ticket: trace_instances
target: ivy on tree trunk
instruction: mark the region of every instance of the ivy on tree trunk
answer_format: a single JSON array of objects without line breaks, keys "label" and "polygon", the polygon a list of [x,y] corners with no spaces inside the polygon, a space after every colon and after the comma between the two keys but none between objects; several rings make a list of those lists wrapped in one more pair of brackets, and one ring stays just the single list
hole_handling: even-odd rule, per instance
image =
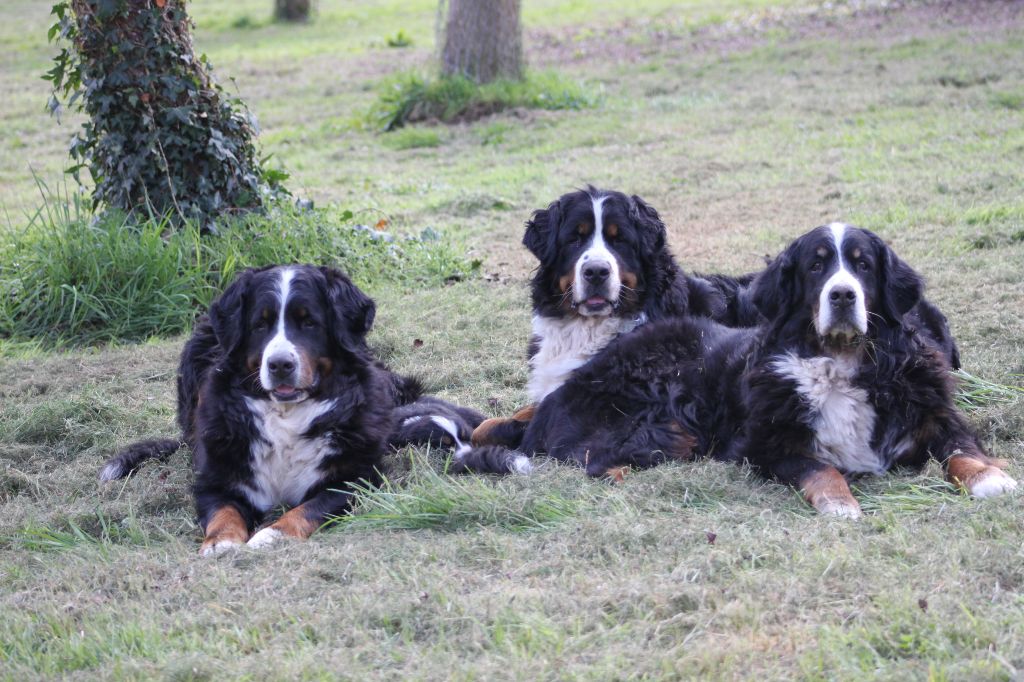
[{"label": "ivy on tree trunk", "polygon": [[186,12],[186,0],[66,0],[53,7],[58,21],[50,30],[50,39],[61,38],[72,44],[55,58],[55,66],[45,77],[53,83],[52,111],[60,108],[58,97],[65,97],[69,106],[83,110],[89,117],[72,141],[70,153],[75,164],[70,170],[78,181],[80,169],[87,168],[95,183],[93,203],[132,212],[149,212],[172,215],[177,219],[197,219],[209,228],[217,215],[260,208],[267,188],[286,177],[279,172],[263,170],[255,149],[256,124],[242,102],[228,95],[213,79],[209,62],[194,52],[191,36],[192,23]]}]

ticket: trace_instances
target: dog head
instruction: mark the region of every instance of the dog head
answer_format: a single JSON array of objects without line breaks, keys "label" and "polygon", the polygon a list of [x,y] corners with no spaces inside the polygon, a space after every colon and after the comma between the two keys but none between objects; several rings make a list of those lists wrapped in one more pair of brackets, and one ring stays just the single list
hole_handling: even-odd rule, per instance
[{"label": "dog head", "polygon": [[840,223],[834,223],[816,228],[793,242],[755,281],[752,299],[759,311],[775,326],[790,325],[812,329],[817,337],[827,343],[848,344],[866,335],[879,324],[901,324],[903,316],[920,300],[923,288],[922,278],[904,262],[876,235],[866,230]]},{"label": "dog head", "polygon": [[539,266],[533,282],[534,307],[539,313],[550,316],[577,315],[587,317],[634,314],[641,306],[648,271],[665,245],[665,228],[656,211],[638,197],[589,187],[562,196],[545,209],[537,210],[527,223],[523,243],[538,259]]},{"label": "dog head", "polygon": [[219,344],[229,360],[240,364],[254,390],[264,393],[277,403],[299,402],[317,394],[321,382],[343,364],[362,360],[366,352],[365,337],[373,322],[376,306],[342,272],[331,268],[295,265],[278,266],[243,272],[210,307],[210,320]]}]

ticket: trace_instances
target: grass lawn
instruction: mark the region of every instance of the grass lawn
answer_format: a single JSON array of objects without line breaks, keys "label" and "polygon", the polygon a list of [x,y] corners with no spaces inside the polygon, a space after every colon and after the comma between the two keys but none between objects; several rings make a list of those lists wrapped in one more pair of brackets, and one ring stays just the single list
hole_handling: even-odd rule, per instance
[{"label": "grass lawn", "polygon": [[[335,679],[1015,679],[1024,673],[1024,510],[1021,495],[979,502],[953,492],[936,467],[856,483],[866,518],[853,522],[816,517],[795,492],[718,462],[659,467],[612,485],[586,480],[579,471],[548,463],[530,477],[498,479],[442,476],[437,453],[407,450],[388,462],[396,487],[367,501],[363,514],[300,543],[200,560],[187,456],[150,466],[125,483],[100,486],[95,476],[104,457],[135,438],[174,434],[174,373],[182,338],[62,352],[0,342],[0,678]],[[794,237],[823,221],[847,220],[879,232],[928,279],[928,294],[948,315],[968,373],[1003,385],[1024,385],[1024,5],[1018,2],[850,3],[823,10],[798,1],[534,0],[524,3],[527,54],[534,69],[555,69],[597,93],[599,106],[581,111],[512,111],[467,124],[381,135],[360,123],[384,76],[429,64],[436,4],[433,0],[321,0],[309,26],[273,25],[270,0],[204,0],[193,4],[197,44],[261,119],[261,144],[291,172],[296,193],[351,210],[367,224],[385,216],[396,233],[439,230],[483,262],[480,277],[429,289],[389,283],[368,287],[380,307],[372,343],[396,370],[419,373],[443,397],[505,415],[524,401],[530,257],[519,245],[524,219],[559,195],[588,182],[641,195],[663,213],[675,254],[686,269],[737,273],[756,269]],[[32,177],[58,184],[75,116],[58,125],[45,114],[48,2],[7,0],[0,5],[0,197],[7,243],[24,230],[40,199]],[[994,455],[1011,459],[1009,474],[1024,480],[1024,398],[1009,391],[982,399],[968,416]],[[385,46],[401,30],[414,41],[408,49]]]}]

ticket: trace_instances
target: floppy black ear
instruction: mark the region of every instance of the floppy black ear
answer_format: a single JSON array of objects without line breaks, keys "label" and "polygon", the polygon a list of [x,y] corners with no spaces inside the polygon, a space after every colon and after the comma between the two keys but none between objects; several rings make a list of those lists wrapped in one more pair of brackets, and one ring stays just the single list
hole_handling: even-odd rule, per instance
[{"label": "floppy black ear", "polygon": [[555,201],[550,204],[547,209],[538,209],[532,214],[531,219],[527,221],[522,243],[545,266],[555,257],[557,233],[561,222],[561,207],[559,202]]},{"label": "floppy black ear", "polygon": [[327,267],[319,268],[327,281],[327,296],[332,318],[331,330],[345,329],[359,338],[364,337],[372,327],[376,310],[375,303],[352,283],[348,277],[338,269]]},{"label": "floppy black ear", "polygon": [[209,311],[209,319],[219,346],[223,349],[226,355],[232,355],[240,344],[245,334],[246,320],[245,309],[251,282],[256,270],[250,269],[242,272],[211,305]]},{"label": "floppy black ear", "polygon": [[777,319],[782,312],[793,307],[796,287],[795,276],[795,268],[796,260],[793,252],[794,246],[792,245],[770,263],[766,269],[755,278],[751,285],[750,300],[761,315],[770,321]]},{"label": "floppy black ear", "polygon": [[892,322],[901,322],[904,314],[910,311],[922,297],[924,285],[923,280],[910,266],[896,255],[894,251],[877,236],[873,234],[873,240],[880,255],[878,272],[880,305],[881,312]]},{"label": "floppy black ear", "polygon": [[666,228],[657,211],[637,195],[631,195],[630,218],[636,222],[643,252],[647,255],[652,255],[664,248],[666,239]]}]

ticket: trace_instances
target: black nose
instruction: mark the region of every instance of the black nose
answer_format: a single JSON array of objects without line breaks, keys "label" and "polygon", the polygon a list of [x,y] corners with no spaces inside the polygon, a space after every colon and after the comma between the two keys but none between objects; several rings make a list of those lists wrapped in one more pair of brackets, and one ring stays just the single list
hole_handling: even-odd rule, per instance
[{"label": "black nose", "polygon": [[847,308],[853,305],[856,299],[856,294],[853,288],[848,285],[836,285],[831,290],[829,294],[829,299],[830,303],[833,308]]},{"label": "black nose", "polygon": [[289,378],[294,372],[296,364],[293,358],[288,355],[275,355],[268,359],[267,366],[270,374],[276,379],[280,379]]},{"label": "black nose", "polygon": [[603,261],[595,261],[585,264],[582,271],[584,279],[591,284],[600,284],[608,279],[610,272],[610,268],[609,264]]}]

